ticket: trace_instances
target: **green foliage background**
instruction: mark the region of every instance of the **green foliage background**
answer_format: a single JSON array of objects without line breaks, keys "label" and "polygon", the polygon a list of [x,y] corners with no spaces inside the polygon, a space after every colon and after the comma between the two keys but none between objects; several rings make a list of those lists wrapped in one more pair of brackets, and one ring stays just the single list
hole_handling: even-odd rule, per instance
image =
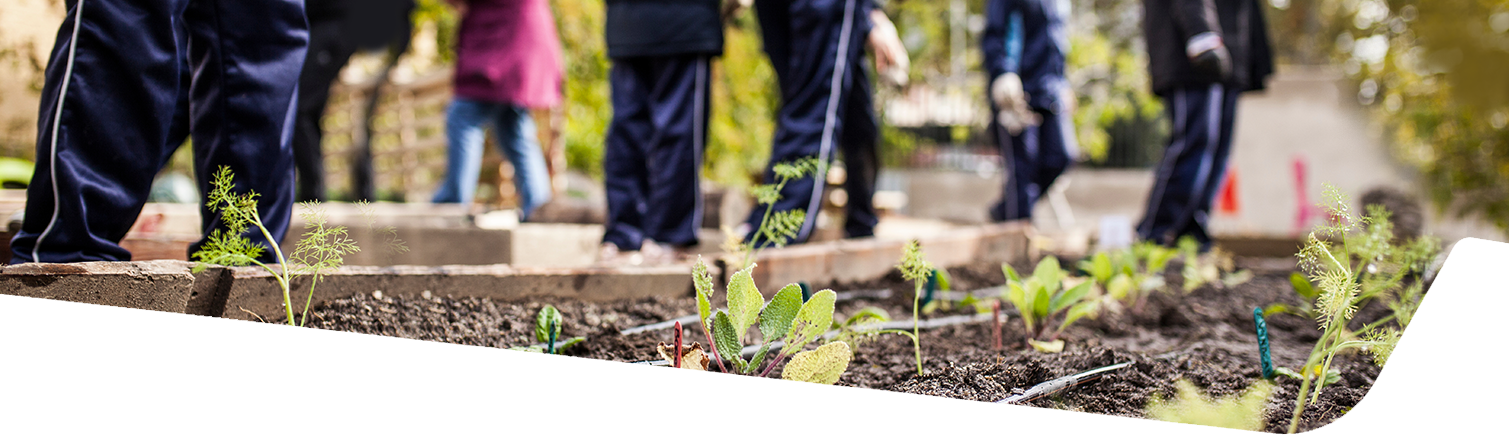
[{"label": "green foliage background", "polygon": [[1386,133],[1396,157],[1417,168],[1426,193],[1441,210],[1483,218],[1509,234],[1509,98],[1509,0],[1296,0],[1275,16],[1310,32],[1308,43],[1289,34],[1276,37],[1293,49],[1293,60],[1340,64],[1357,86],[1359,103],[1367,107]]}]

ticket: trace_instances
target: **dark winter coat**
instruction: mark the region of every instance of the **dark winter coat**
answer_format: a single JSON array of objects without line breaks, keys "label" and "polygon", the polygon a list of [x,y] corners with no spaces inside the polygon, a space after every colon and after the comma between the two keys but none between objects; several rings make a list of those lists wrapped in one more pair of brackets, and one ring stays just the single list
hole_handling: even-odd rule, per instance
[{"label": "dark winter coat", "polygon": [[[1266,80],[1274,71],[1273,59],[1264,14],[1263,4],[1258,0],[1144,0],[1144,27],[1154,92],[1163,97],[1180,87],[1206,85],[1219,82],[1239,91],[1264,90]],[[1186,53],[1186,44],[1190,38],[1206,31],[1220,34],[1232,60],[1232,74],[1223,80],[1219,77],[1196,73]]]},{"label": "dark winter coat", "polygon": [[723,50],[723,33],[718,0],[607,0],[605,25],[608,56],[614,59],[634,57],[699,54],[704,55],[721,55]]}]

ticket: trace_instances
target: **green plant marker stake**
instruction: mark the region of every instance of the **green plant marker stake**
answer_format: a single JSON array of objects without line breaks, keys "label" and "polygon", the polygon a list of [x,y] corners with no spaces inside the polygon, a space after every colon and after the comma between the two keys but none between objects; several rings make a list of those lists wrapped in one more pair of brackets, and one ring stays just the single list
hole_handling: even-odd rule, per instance
[{"label": "green plant marker stake", "polygon": [[545,375],[551,375],[551,373],[555,373],[555,320],[551,318],[551,339],[551,343],[545,345],[545,350],[546,354],[545,359]]},{"label": "green plant marker stake", "polygon": [[935,292],[938,286],[939,271],[937,269],[933,269],[929,275],[925,285],[925,293],[920,303],[923,307],[931,302],[935,296]]},{"label": "green plant marker stake", "polygon": [[798,285],[801,290],[801,294],[803,303],[807,302],[812,297],[812,292],[809,285],[805,282],[799,282]]},{"label": "green plant marker stake", "polygon": [[1272,362],[1268,337],[1268,330],[1265,319],[1262,317],[1262,308],[1254,308],[1253,312],[1256,328],[1256,332],[1259,346],[1262,375],[1264,379],[1273,379],[1274,375],[1274,367]]}]

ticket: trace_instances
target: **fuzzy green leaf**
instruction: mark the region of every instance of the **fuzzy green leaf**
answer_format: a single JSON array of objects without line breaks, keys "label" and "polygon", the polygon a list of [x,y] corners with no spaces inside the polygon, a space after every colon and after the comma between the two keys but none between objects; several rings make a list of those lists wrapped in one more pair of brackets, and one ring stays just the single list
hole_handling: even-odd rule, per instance
[{"label": "fuzzy green leaf", "polygon": [[706,264],[705,264],[700,257],[694,265],[693,273],[694,285],[697,301],[699,318],[705,328],[709,328],[709,321],[711,314],[711,298],[715,290],[711,277]]},{"label": "fuzzy green leaf", "polygon": [[545,355],[545,349],[539,346],[520,346],[516,347],[509,347],[509,350],[502,350],[502,354],[498,356],[498,379],[508,379],[514,376],[524,375],[525,370],[530,370],[530,367],[534,367],[534,362],[540,362],[540,355]]},{"label": "fuzzy green leaf", "polygon": [[1054,295],[1047,313],[1057,313],[1077,303],[1088,294],[1094,281],[1086,281],[1064,292]]},{"label": "fuzzy green leaf", "polygon": [[785,339],[788,354],[799,350],[825,332],[831,327],[836,294],[831,290],[823,290],[813,295],[801,307],[792,326]]},{"label": "fuzzy green leaf", "polygon": [[8,405],[4,402],[0,402],[0,435],[15,435],[15,411],[11,411],[11,405]]},{"label": "fuzzy green leaf", "polygon": [[769,353],[772,342],[768,341],[763,343],[756,353],[751,359],[744,373],[748,374],[757,372]]},{"label": "fuzzy green leaf", "polygon": [[852,358],[852,351],[847,343],[839,341],[826,344],[813,350],[796,354],[782,370],[782,379],[831,385],[837,382],[846,369]]},{"label": "fuzzy green leaf", "polygon": [[424,417],[424,396],[430,393],[430,386],[424,375],[424,365],[419,362],[408,362],[389,371],[383,386],[383,396],[388,397],[388,405],[377,411],[377,419],[390,435],[410,435]]},{"label": "fuzzy green leaf", "polygon": [[752,278],[752,270],[755,266],[751,265],[746,268],[735,273],[730,279],[726,293],[728,312],[737,338],[741,343],[749,327],[755,323],[765,302]]},{"label": "fuzzy green leaf", "polygon": [[263,401],[263,388],[255,382],[231,374],[231,368],[220,355],[219,350],[209,349],[204,351],[204,368],[210,370],[210,386],[204,395],[204,413],[199,421],[199,429],[212,435],[252,435],[252,433],[263,433],[263,416],[267,411],[267,405]]},{"label": "fuzzy green leaf", "polygon": [[1099,312],[1099,305],[1093,300],[1074,305],[1069,308],[1064,320],[1058,327],[1058,331],[1062,331],[1079,319],[1087,317],[1094,318]]},{"label": "fuzzy green leaf", "polygon": [[739,388],[728,387],[730,388],[723,388],[723,393],[718,393],[718,400],[723,400],[723,410],[729,412],[729,415],[737,415],[744,410],[739,402]]},{"label": "fuzzy green leaf", "polygon": [[372,362],[356,362],[341,372],[330,386],[329,393],[309,404],[309,410],[304,412],[308,421],[304,431],[310,435],[359,435],[373,419],[373,415],[377,410],[377,402],[373,393],[377,390],[377,371]]},{"label": "fuzzy green leaf", "polygon": [[713,337],[719,356],[728,361],[733,362],[739,372],[745,371],[747,364],[742,357],[742,346],[741,339],[735,331],[736,327],[726,311],[720,310],[713,315]]},{"label": "fuzzy green leaf", "polygon": [[665,394],[665,399],[661,401],[661,407],[685,421],[697,421],[703,418],[716,417],[727,412],[722,406],[714,405],[711,399],[701,394],[688,394],[679,387]]},{"label": "fuzzy green leaf", "polygon": [[759,314],[759,327],[765,341],[769,342],[788,333],[802,305],[801,288],[796,284],[790,284],[780,290],[765,306]]},{"label": "fuzzy green leaf", "polygon": [[551,305],[545,305],[537,315],[537,321],[535,327],[535,337],[537,342],[546,342],[550,340],[551,325],[553,325],[555,330],[556,336],[560,334],[562,322],[562,316],[558,310]]},{"label": "fuzzy green leaf", "polygon": [[1295,272],[1290,275],[1290,281],[1292,286],[1296,293],[1308,300],[1314,300],[1318,295],[1317,291],[1309,280],[1301,272]]}]

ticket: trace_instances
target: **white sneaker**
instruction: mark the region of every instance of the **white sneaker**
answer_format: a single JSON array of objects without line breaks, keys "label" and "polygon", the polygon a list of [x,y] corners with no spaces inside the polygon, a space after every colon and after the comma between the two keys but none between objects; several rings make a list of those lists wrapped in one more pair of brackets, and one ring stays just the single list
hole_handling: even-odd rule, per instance
[{"label": "white sneaker", "polygon": [[616,267],[623,266],[636,266],[644,263],[645,256],[640,252],[636,251],[622,252],[615,244],[608,242],[600,245],[598,256],[596,264],[600,266]]}]

